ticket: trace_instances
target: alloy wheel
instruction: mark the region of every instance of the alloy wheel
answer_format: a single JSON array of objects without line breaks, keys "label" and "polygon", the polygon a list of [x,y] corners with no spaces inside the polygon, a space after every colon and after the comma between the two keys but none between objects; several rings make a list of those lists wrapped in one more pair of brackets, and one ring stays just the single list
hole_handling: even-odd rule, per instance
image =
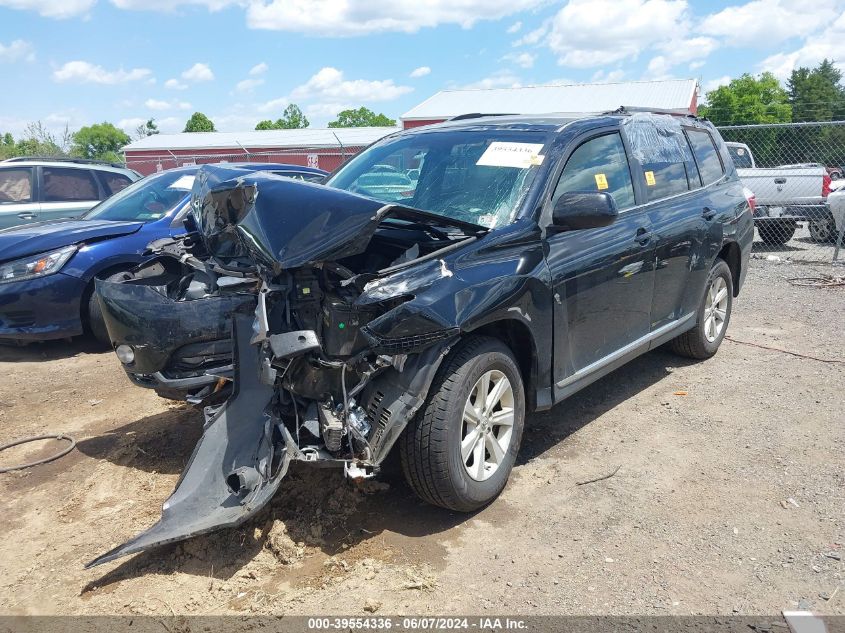
[{"label": "alloy wheel", "polygon": [[704,330],[705,336],[710,343],[715,342],[721,334],[724,328],[727,316],[728,302],[729,299],[727,285],[723,277],[718,276],[713,279],[708,289],[705,302],[704,317]]},{"label": "alloy wheel", "polygon": [[510,447],[514,422],[514,394],[510,381],[502,371],[491,370],[484,373],[472,388],[465,404],[462,421],[461,459],[468,476],[477,481],[485,481],[496,472],[504,460]]}]

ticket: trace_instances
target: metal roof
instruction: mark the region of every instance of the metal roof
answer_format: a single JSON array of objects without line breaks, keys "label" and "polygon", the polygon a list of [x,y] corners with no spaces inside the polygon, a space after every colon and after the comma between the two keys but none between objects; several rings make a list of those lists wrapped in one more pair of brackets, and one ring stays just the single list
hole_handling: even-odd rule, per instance
[{"label": "metal roof", "polygon": [[135,141],[124,147],[122,151],[224,149],[239,149],[243,147],[252,149],[269,148],[314,148],[367,145],[391,133],[398,131],[399,127],[361,127],[359,128],[313,128],[258,131],[157,134]]},{"label": "metal roof", "polygon": [[514,88],[472,89],[443,90],[439,92],[401,116],[401,120],[439,120],[473,112],[490,113],[543,114],[559,112],[596,112],[613,110],[621,106],[652,108],[684,113],[688,112],[697,88],[697,81],[693,79],[587,84],[527,86]]}]

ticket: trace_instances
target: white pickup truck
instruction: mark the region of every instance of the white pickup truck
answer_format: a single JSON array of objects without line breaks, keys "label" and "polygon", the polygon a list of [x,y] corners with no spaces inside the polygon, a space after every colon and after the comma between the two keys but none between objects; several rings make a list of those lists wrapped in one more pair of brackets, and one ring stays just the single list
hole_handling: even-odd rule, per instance
[{"label": "white pickup truck", "polygon": [[831,179],[824,165],[810,163],[761,168],[756,166],[752,152],[746,144],[732,142],[726,142],[742,183],[755,194],[757,204],[754,216],[756,227],[762,240],[768,244],[784,244],[793,237],[798,222],[808,222],[811,239],[817,242],[831,242],[836,236],[835,225],[827,203],[827,198],[831,191]]}]

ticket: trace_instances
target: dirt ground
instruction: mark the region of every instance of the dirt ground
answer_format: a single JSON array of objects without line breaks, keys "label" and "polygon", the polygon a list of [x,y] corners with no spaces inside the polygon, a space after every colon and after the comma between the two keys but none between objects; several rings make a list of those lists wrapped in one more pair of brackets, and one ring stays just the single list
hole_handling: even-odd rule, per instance
[{"label": "dirt ground", "polygon": [[[845,614],[845,371],[842,328],[845,323],[845,289],[800,288],[785,279],[832,269],[754,260],[746,288],[736,304],[729,335],[735,339],[841,362],[828,363],[730,341],[708,362],[691,363],[661,350],[647,354],[546,413],[531,416],[517,467],[501,499],[472,516],[455,514],[420,503],[396,474],[357,489],[334,471],[294,468],[270,506],[250,524],[86,570],[83,564],[154,523],[200,433],[201,413],[130,385],[114,356],[79,341],[0,349],[0,443],[37,433],[60,432],[75,436],[79,448],[58,461],[26,471],[1,475],[0,614],[364,614],[364,605],[380,614],[774,614],[783,609],[808,608],[823,614]],[[1,466],[47,454],[55,445],[19,447],[0,455]],[[615,471],[613,477],[584,486],[575,483]]]}]

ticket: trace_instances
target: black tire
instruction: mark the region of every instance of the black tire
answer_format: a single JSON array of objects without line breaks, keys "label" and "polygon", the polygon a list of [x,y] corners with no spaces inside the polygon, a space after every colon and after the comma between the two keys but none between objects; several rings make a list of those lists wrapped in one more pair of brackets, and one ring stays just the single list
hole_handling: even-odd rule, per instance
[{"label": "black tire", "polygon": [[[86,318],[86,322],[90,333],[97,342],[106,345],[110,345],[111,341],[105,324],[95,288],[93,279],[92,286],[88,294],[88,300]],[[119,271],[121,272],[111,273],[101,278],[110,281],[116,281],[124,279],[130,276],[127,271]]]},{"label": "black tire", "polygon": [[[497,497],[505,486],[519,450],[525,420],[525,400],[523,383],[518,366],[510,349],[500,341],[489,337],[476,336],[463,340],[446,358],[437,375],[424,405],[404,431],[399,441],[399,448],[403,473],[409,485],[422,499],[434,505],[461,512],[471,512],[485,506]],[[461,458],[461,445],[464,407],[472,390],[481,376],[491,370],[501,371],[509,380],[514,395],[513,402],[514,418],[510,443],[504,457],[495,471],[486,480],[478,481],[470,477]]]},{"label": "black tire", "polygon": [[[681,356],[699,360],[707,359],[715,355],[728,329],[732,310],[733,292],[733,281],[730,269],[726,262],[721,259],[716,259],[708,277],[696,316],[696,325],[690,330],[670,341],[670,347],[673,352]],[[710,342],[705,331],[705,311],[708,307],[708,291],[717,277],[721,277],[725,283],[727,290],[727,301],[726,316],[720,333]]]},{"label": "black tire", "polygon": [[818,219],[811,220],[808,227],[811,240],[817,243],[824,243],[835,242],[838,235],[835,222],[832,214],[828,213],[826,216]]},{"label": "black tire", "polygon": [[796,226],[794,222],[767,222],[758,224],[757,227],[761,240],[768,245],[782,245],[792,239],[796,231]]}]

